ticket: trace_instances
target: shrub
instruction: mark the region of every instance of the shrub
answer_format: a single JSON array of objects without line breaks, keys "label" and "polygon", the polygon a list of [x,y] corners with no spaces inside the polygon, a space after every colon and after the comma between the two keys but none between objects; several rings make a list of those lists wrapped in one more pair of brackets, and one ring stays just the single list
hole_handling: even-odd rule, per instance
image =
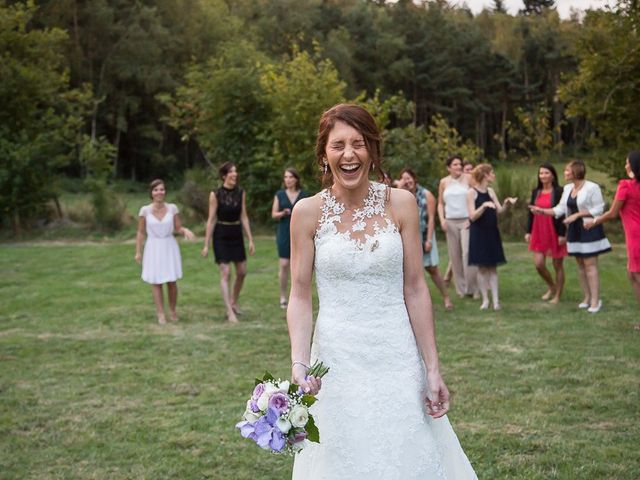
[{"label": "shrub", "polygon": [[91,201],[94,215],[93,224],[100,229],[108,231],[116,231],[131,223],[131,218],[126,209],[126,205],[122,199],[109,187],[105,181],[101,180],[90,179],[87,182],[91,192]]}]

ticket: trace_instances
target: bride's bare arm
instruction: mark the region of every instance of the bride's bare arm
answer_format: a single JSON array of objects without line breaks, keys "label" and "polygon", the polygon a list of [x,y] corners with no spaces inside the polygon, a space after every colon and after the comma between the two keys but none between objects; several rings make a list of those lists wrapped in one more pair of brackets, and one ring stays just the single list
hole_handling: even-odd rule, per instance
[{"label": "bride's bare arm", "polygon": [[287,312],[287,320],[291,345],[292,375],[293,382],[301,386],[305,392],[313,394],[317,393],[321,385],[321,379],[306,376],[307,368],[310,364],[310,350],[312,331],[312,278],[315,253],[314,236],[320,209],[320,200],[317,196],[300,200],[293,211],[291,221],[291,288]]},{"label": "bride's bare arm", "polygon": [[393,189],[391,203],[394,218],[399,226],[402,239],[404,255],[403,263],[404,279],[404,297],[412,328],[421,354],[427,370],[427,379],[432,397],[427,403],[433,418],[441,417],[449,410],[449,392],[441,376],[435,334],[431,297],[424,278],[421,241],[418,219],[418,212],[415,198],[408,192]]}]

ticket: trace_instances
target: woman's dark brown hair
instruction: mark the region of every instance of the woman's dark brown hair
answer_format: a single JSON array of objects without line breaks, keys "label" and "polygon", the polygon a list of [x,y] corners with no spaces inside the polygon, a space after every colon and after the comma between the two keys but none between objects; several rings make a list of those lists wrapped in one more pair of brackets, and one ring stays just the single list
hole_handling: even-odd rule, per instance
[{"label": "woman's dark brown hair", "polygon": [[296,190],[300,190],[301,188],[301,181],[299,172],[294,168],[293,167],[289,167],[285,169],[285,173],[288,173],[292,175],[296,180]]},{"label": "woman's dark brown hair", "polygon": [[[153,198],[152,193],[154,188],[155,188],[160,185],[165,185],[164,181],[161,179],[156,179],[149,183],[149,195],[152,200]],[[166,190],[166,185],[165,188]]]},{"label": "woman's dark brown hair", "polygon": [[[380,182],[384,182],[384,173],[381,166],[382,159],[381,136],[373,116],[364,108],[353,104],[338,104],[323,113],[320,119],[316,147],[316,161],[321,171],[324,171],[326,155],[326,148],[330,132],[338,121],[344,122],[354,128],[362,135],[368,154],[372,161],[374,170]],[[323,185],[330,185],[333,181],[333,177],[329,168],[326,174],[321,175]]]},{"label": "woman's dark brown hair", "polygon": [[229,162],[224,162],[219,168],[219,178],[224,181],[224,179],[229,172],[232,168],[236,167],[235,163]]}]

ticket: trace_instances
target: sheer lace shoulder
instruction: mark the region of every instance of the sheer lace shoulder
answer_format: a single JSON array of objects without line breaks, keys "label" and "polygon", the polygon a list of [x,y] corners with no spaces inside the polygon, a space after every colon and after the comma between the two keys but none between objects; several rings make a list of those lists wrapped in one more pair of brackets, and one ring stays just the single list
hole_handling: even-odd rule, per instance
[{"label": "sheer lace shoulder", "polygon": [[377,235],[384,233],[397,233],[398,229],[386,211],[389,194],[388,187],[384,184],[372,182],[369,187],[368,194],[364,201],[362,207],[354,209],[346,209],[343,203],[339,202],[329,189],[323,190],[320,194],[322,201],[321,214],[316,231],[316,240],[328,235],[337,235],[343,237],[357,246],[361,246]]}]

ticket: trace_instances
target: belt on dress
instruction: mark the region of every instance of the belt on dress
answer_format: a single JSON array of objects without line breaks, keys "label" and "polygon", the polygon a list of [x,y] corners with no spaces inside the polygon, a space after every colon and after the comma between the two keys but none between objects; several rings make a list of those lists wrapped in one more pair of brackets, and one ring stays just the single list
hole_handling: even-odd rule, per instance
[{"label": "belt on dress", "polygon": [[230,222],[224,221],[218,221],[215,223],[223,225],[239,225],[242,223],[239,221]]}]

